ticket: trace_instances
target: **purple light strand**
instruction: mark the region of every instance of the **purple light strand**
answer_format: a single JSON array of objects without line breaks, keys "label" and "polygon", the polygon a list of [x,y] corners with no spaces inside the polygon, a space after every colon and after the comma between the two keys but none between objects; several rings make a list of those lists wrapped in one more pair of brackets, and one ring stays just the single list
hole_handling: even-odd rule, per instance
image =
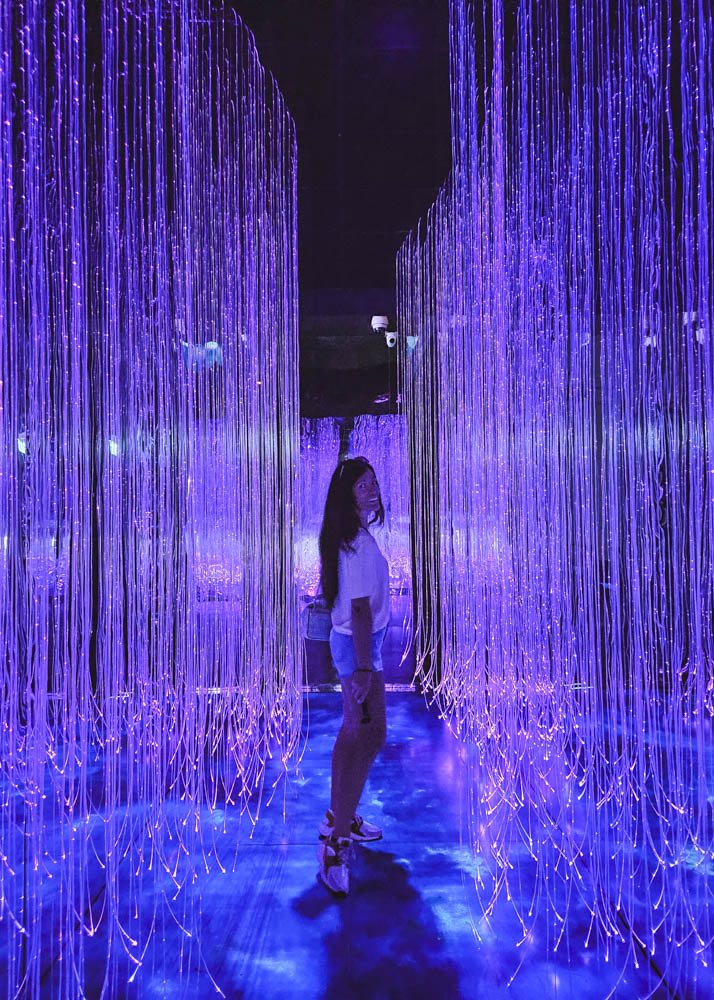
[{"label": "purple light strand", "polygon": [[[451,3],[453,172],[424,223],[407,238],[397,258],[399,330],[420,336],[416,353],[400,360],[410,441],[417,575],[416,624],[422,681],[456,733],[472,744],[471,832],[479,868],[475,883],[486,922],[505,894],[518,909],[524,957],[536,934],[556,948],[563,938],[570,906],[585,904],[591,919],[585,943],[624,963],[650,958],[672,989],[687,989],[712,956],[711,860],[714,848],[712,804],[712,532],[712,198],[714,183],[711,144],[713,37],[711,10],[704,3],[683,4],[678,21],[669,2],[560,7],[521,1],[513,31],[498,1],[476,16],[466,0]],[[528,907],[509,886],[529,866],[537,889]]]},{"label": "purple light strand", "polygon": [[266,759],[277,756],[286,772],[298,747],[301,726],[300,661],[293,550],[299,434],[297,372],[296,156],[294,127],[276,85],[260,65],[252,37],[235,17],[195,0],[108,0],[96,11],[77,0],[53,3],[22,0],[0,10],[0,181],[2,188],[0,303],[0,602],[3,694],[0,704],[0,963],[7,995],[42,996],[49,981],[57,997],[83,996],[88,976],[104,966],[103,995],[112,995],[154,963],[155,931],[168,919],[185,930],[177,964],[186,976],[203,961],[196,949],[201,873],[235,865],[235,843],[225,834],[233,811],[259,818]]}]

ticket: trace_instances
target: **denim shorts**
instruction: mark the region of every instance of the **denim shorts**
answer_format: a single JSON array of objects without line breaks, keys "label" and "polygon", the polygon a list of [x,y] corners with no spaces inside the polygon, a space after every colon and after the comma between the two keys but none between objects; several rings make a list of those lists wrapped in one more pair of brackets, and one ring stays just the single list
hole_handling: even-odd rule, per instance
[{"label": "denim shorts", "polygon": [[[329,643],[334,665],[340,677],[350,676],[357,668],[356,655],[352,636],[338,632],[333,628],[330,633]],[[372,667],[373,671],[382,671],[382,647],[386,633],[388,627],[385,627],[371,634]]]}]

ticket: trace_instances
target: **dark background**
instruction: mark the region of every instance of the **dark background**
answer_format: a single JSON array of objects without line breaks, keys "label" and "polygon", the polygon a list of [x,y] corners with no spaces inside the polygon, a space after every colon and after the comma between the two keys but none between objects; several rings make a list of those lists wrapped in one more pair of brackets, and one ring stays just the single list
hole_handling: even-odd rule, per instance
[{"label": "dark background", "polygon": [[301,360],[301,411],[303,416],[345,416],[395,411],[395,358],[382,337],[370,332],[371,315],[388,314],[394,326],[396,253],[405,236],[429,208],[448,173],[451,161],[448,34],[449,0],[231,0],[236,11],[254,35],[262,63],[275,77],[296,124],[298,144],[298,210]]}]

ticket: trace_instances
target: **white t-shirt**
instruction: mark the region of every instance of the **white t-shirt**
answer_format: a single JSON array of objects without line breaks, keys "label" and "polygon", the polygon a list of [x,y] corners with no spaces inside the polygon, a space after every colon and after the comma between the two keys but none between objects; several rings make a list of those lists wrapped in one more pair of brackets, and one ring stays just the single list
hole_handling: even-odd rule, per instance
[{"label": "white t-shirt", "polygon": [[389,585],[389,571],[387,562],[382,554],[374,537],[365,528],[360,528],[354,540],[351,544],[353,551],[340,550],[338,556],[338,593],[331,614],[332,625],[336,632],[352,636],[351,617],[353,599],[368,597],[372,614],[372,631],[376,632],[388,625],[390,620]]}]

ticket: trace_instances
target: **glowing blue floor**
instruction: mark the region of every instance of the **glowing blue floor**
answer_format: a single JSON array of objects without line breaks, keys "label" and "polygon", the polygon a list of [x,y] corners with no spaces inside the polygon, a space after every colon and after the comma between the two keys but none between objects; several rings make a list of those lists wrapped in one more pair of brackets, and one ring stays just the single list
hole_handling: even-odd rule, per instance
[{"label": "glowing blue floor", "polygon": [[[310,735],[297,777],[262,812],[254,831],[248,818],[227,814],[226,833],[217,838],[217,858],[227,871],[220,873],[214,860],[192,885],[176,893],[169,879],[144,873],[141,894],[141,912],[127,914],[125,925],[149,942],[140,968],[128,959],[116,967],[111,995],[121,997],[216,997],[218,986],[227,997],[260,1000],[284,997],[329,998],[564,998],[600,1000],[605,997],[708,997],[714,995],[712,977],[671,990],[663,986],[645,960],[636,971],[623,945],[606,964],[602,955],[582,948],[589,915],[574,904],[567,910],[568,929],[557,955],[551,955],[545,930],[518,949],[519,929],[514,907],[503,897],[488,922],[481,915],[474,889],[475,861],[467,845],[464,750],[416,694],[388,693],[389,743],[374,768],[361,810],[384,827],[384,841],[356,848],[352,895],[338,902],[316,880],[317,825],[328,800],[330,752],[339,721],[339,694],[311,694],[305,716]],[[105,972],[106,940],[101,932],[82,943],[88,997],[98,997]],[[53,960],[49,926],[42,942],[46,960],[42,996],[61,996],[60,978],[68,972]],[[525,863],[519,884],[526,899],[534,891]],[[47,897],[44,920],[51,924],[52,903]]]}]

